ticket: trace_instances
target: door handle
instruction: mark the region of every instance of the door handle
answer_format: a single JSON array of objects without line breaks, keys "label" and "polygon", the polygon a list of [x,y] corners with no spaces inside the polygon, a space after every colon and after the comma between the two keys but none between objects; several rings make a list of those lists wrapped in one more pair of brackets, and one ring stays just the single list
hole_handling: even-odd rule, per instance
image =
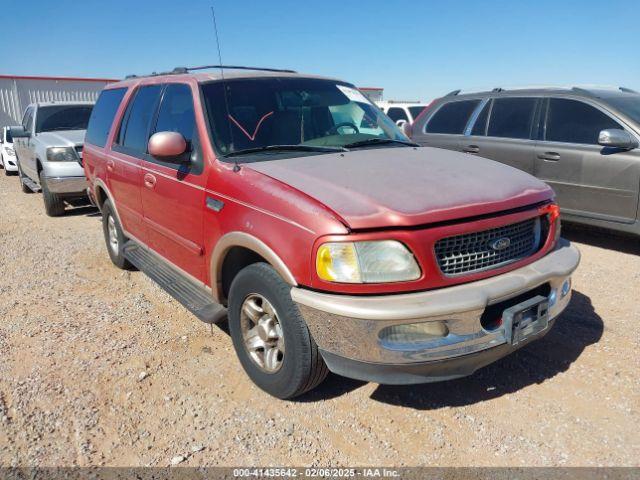
[{"label": "door handle", "polygon": [[146,173],[143,178],[144,178],[144,183],[146,187],[152,189],[155,187],[156,183],[156,177],[149,173]]},{"label": "door handle", "polygon": [[114,171],[114,167],[115,165],[113,161],[114,160],[108,160],[106,166],[107,171],[112,172]]},{"label": "door handle", "polygon": [[473,153],[471,154],[479,153],[480,149],[477,145],[469,145],[463,148],[463,152],[468,153]]},{"label": "door handle", "polygon": [[550,161],[559,161],[561,157],[559,153],[555,152],[547,152],[536,155],[538,158],[543,160]]}]

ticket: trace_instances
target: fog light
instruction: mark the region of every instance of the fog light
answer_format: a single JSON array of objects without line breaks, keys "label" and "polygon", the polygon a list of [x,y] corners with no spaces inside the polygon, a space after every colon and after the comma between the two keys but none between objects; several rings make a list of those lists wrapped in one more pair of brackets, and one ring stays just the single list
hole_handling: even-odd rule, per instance
[{"label": "fog light", "polygon": [[427,322],[408,324],[397,325],[384,328],[380,331],[379,338],[383,344],[412,344],[428,342],[440,338],[447,336],[449,332],[447,327],[444,321]]},{"label": "fog light", "polygon": [[561,290],[561,298],[563,298],[567,296],[570,293],[571,289],[571,280],[569,277],[563,284]]}]

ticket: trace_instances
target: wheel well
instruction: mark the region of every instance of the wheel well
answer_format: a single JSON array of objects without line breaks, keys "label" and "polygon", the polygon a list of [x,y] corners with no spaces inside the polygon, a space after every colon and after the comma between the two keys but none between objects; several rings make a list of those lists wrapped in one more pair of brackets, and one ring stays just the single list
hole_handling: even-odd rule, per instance
[{"label": "wheel well", "polygon": [[224,298],[228,298],[230,287],[236,275],[244,268],[252,264],[261,262],[270,263],[268,261],[252,250],[242,247],[232,247],[227,253],[224,259],[221,270],[221,285]]}]

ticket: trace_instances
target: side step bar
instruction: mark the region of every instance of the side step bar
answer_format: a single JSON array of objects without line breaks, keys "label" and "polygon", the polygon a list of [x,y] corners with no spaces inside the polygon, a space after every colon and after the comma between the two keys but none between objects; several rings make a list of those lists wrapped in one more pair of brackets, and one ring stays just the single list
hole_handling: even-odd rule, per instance
[{"label": "side step bar", "polygon": [[130,240],[124,245],[124,256],[133,265],[153,280],[168,293],[204,323],[216,323],[225,318],[227,313],[226,308],[212,301],[211,294],[204,288],[183,275],[147,249]]},{"label": "side step bar", "polygon": [[29,178],[25,176],[21,177],[21,182],[25,185],[31,190],[35,193],[39,192],[41,189],[34,181]]}]

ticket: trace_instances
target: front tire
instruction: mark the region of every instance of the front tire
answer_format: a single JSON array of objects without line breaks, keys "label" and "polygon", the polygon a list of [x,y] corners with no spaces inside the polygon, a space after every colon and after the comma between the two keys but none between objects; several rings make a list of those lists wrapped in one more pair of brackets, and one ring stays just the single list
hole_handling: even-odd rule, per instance
[{"label": "front tire", "polygon": [[57,194],[50,192],[46,179],[42,171],[41,171],[39,175],[40,183],[42,190],[42,194],[44,202],[45,210],[48,216],[53,217],[58,217],[64,215],[65,211],[65,207],[64,202],[61,196]]},{"label": "front tire", "polygon": [[134,266],[124,257],[124,246],[129,239],[124,234],[121,226],[115,214],[115,212],[110,200],[106,200],[102,207],[102,217],[103,229],[107,250],[112,263],[119,268],[125,270],[134,270]]},{"label": "front tire", "polygon": [[230,288],[228,311],[229,327],[235,350],[246,373],[256,385],[269,394],[280,399],[287,399],[295,397],[314,388],[322,382],[328,374],[328,370],[309,331],[307,326],[290,294],[290,287],[271,266],[265,263],[256,263],[244,268],[234,279]]}]

